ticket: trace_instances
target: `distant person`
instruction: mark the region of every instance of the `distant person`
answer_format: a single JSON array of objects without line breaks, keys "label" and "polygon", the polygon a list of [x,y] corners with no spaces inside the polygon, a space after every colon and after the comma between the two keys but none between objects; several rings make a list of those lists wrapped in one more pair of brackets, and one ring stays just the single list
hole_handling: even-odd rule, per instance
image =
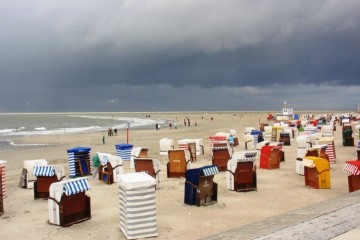
[{"label": "distant person", "polygon": [[116,136],[117,134],[117,129],[115,127],[114,132]]},{"label": "distant person", "polygon": [[103,140],[103,145],[105,145],[105,135],[103,135],[102,142]]},{"label": "distant person", "polygon": [[197,122],[195,120],[195,128],[197,126]]},{"label": "distant person", "polygon": [[156,123],[155,127],[156,125],[156,132],[158,129],[158,124]]},{"label": "distant person", "polygon": [[170,121],[169,126],[169,128],[172,129],[172,123]]},{"label": "distant person", "polygon": [[186,119],[184,119],[184,125],[186,128]]},{"label": "distant person", "polygon": [[92,165],[94,168],[94,172],[92,176],[93,180],[95,178],[99,171],[100,164],[100,160],[97,152],[93,157],[92,160]]}]

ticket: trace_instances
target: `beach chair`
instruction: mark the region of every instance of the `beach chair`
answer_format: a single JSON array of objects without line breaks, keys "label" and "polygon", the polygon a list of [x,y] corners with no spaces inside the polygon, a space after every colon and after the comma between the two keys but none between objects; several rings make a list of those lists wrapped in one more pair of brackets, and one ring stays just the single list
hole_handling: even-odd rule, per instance
[{"label": "beach chair", "polygon": [[269,169],[276,169],[280,167],[280,162],[282,158],[283,154],[281,147],[277,146],[264,146],[261,148],[260,157],[260,168]]},{"label": "beach chair", "polygon": [[257,155],[257,151],[243,151],[239,152],[234,152],[232,158],[228,161],[227,168],[226,177],[227,185],[227,189],[240,192],[247,191],[256,190],[257,188],[256,166],[255,163]]},{"label": "beach chair", "polygon": [[50,186],[48,202],[49,218],[49,223],[54,225],[58,225],[63,227],[67,227],[72,225],[78,223],[91,219],[91,213],[90,198],[84,193],[90,189],[89,183],[87,177],[79,177],[79,178],[53,183]]},{"label": "beach chair", "polygon": [[352,126],[344,125],[343,128],[343,133],[342,131],[343,139],[343,146],[354,146],[354,138],[352,136],[353,131],[351,127]]},{"label": "beach chair", "polygon": [[334,141],[334,137],[322,137],[316,141],[316,145],[324,145],[328,146],[324,149],[328,160],[329,160],[330,163],[336,163],[336,154]]},{"label": "beach chair", "polygon": [[330,164],[327,160],[323,158],[315,157],[309,156],[311,157],[304,157],[302,163],[304,166],[305,186],[308,186],[317,189],[330,189]]},{"label": "beach chair", "polygon": [[134,169],[135,168],[134,161],[135,158],[147,158],[148,154],[148,152],[149,148],[141,147],[134,147],[136,148],[132,148],[131,152],[130,167],[132,169]]},{"label": "beach chair", "polygon": [[174,178],[185,177],[186,172],[190,167],[190,159],[188,151],[179,149],[175,149],[173,150],[169,150],[168,153],[168,158],[169,162],[167,164],[167,177],[170,178]]},{"label": "beach chair", "polygon": [[62,181],[65,177],[65,171],[63,166],[57,165],[49,165],[45,166],[36,166],[35,165],[33,175],[36,177],[36,181],[34,183],[34,199],[38,199],[40,198],[47,199],[49,196],[49,189],[51,184],[57,182]]},{"label": "beach chair", "polygon": [[103,181],[107,184],[110,185],[117,181],[117,175],[123,173],[123,162],[121,158],[121,157],[105,153],[101,153],[97,152],[100,160],[99,173],[99,180]]},{"label": "beach chair", "polygon": [[158,189],[160,188],[160,176],[159,172],[161,171],[160,168],[160,161],[157,159],[141,158],[137,158],[133,161],[135,161],[135,171],[138,172],[145,172],[151,176],[156,180],[155,188]]},{"label": "beach chair", "polygon": [[186,177],[184,195],[184,203],[186,204],[200,206],[206,206],[217,202],[217,191],[218,187],[217,183],[213,181],[214,175],[218,173],[217,167],[213,165],[208,165],[210,166],[205,166],[198,168],[186,170]]},{"label": "beach chair", "polygon": [[283,133],[280,133],[280,137],[279,142],[281,142],[284,144],[282,145],[289,146],[291,145],[290,134],[285,132],[281,132]]},{"label": "beach chair", "polygon": [[115,145],[116,151],[116,155],[120,157],[124,161],[130,161],[131,159],[132,152],[133,146],[132,144],[128,144],[122,143],[124,144],[117,144]]},{"label": "beach chair", "polygon": [[356,149],[356,152],[357,160],[360,160],[360,143],[359,141]]},{"label": "beach chair", "polygon": [[119,227],[127,239],[144,239],[148,237],[154,237],[158,236],[157,228],[156,207],[155,179],[146,173],[144,172],[137,172],[133,173],[129,173],[118,175],[118,186],[120,205],[119,203],[120,215],[120,222]]},{"label": "beach chair", "polygon": [[348,173],[348,186],[349,192],[353,192],[359,190],[360,190],[360,161],[356,160],[350,160],[346,162],[343,170],[347,173]]},{"label": "beach chair", "polygon": [[75,147],[77,148],[68,149],[67,151],[68,155],[69,173],[69,177],[73,178],[75,177],[79,177],[89,175],[91,175],[91,165],[90,154],[91,148],[83,147]]},{"label": "beach chair", "polygon": [[228,147],[213,147],[212,150],[212,165],[216,165],[217,166],[219,171],[226,171],[227,167],[227,163],[228,161],[231,157]]},{"label": "beach chair", "polygon": [[36,181],[36,177],[34,175],[33,177],[34,167],[37,166],[46,166],[48,165],[46,160],[44,159],[37,159],[35,160],[25,160],[23,163],[23,168],[20,179],[19,183],[19,187],[22,188],[33,189],[34,187],[34,182]]}]

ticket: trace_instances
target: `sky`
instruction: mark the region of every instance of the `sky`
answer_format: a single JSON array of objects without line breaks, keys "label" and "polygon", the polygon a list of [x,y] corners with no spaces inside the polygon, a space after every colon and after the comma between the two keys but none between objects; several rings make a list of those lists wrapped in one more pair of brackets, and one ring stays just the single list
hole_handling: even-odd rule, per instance
[{"label": "sky", "polygon": [[357,110],[360,102],[360,0],[354,0],[209,0],[53,0],[0,0],[0,112],[27,112],[140,111],[281,111],[284,100],[296,110]]}]

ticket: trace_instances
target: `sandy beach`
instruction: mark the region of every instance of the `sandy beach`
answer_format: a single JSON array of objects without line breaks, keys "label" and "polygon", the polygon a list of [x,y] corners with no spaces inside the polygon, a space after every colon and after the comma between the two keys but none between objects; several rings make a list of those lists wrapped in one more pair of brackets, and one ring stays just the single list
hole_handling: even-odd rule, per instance
[{"label": "sandy beach", "polygon": [[[340,196],[348,193],[347,176],[343,169],[346,160],[355,160],[355,147],[342,147],[341,127],[336,125],[335,137],[336,163],[331,165],[331,189],[315,189],[305,186],[304,177],[295,173],[296,155],[296,144],[295,139],[291,138],[291,146],[284,146],[285,162],[281,162],[280,169],[269,170],[257,168],[257,191],[241,192],[235,192],[226,189],[226,179],[225,172],[221,172],[214,177],[214,181],[218,183],[218,203],[204,207],[197,207],[184,204],[184,178],[166,178],[166,170],[167,156],[159,156],[159,140],[165,137],[172,138],[177,145],[177,140],[188,138],[203,138],[205,154],[197,157],[197,161],[192,163],[192,167],[199,167],[211,164],[209,137],[217,132],[227,132],[231,129],[236,129],[239,142],[239,146],[234,147],[234,151],[244,151],[244,127],[254,127],[259,129],[259,123],[268,123],[272,126],[273,121],[266,121],[266,113],[248,113],[236,116],[232,113],[209,113],[206,117],[199,113],[151,113],[152,118],[162,117],[169,120],[176,120],[179,126],[176,130],[163,126],[159,132],[154,129],[130,130],[129,141],[135,147],[149,147],[148,157],[161,160],[160,187],[156,192],[158,239],[197,239],[225,231],[270,217],[308,206]],[[77,134],[34,136],[17,140],[16,143],[52,143],[54,146],[5,152],[0,152],[0,159],[7,161],[6,168],[6,178],[7,196],[5,200],[5,212],[0,218],[0,239],[4,240],[11,239],[68,239],[85,238],[89,240],[96,239],[127,239],[119,227],[119,209],[118,188],[117,184],[107,185],[97,179],[89,179],[91,190],[86,193],[91,199],[91,219],[87,221],[65,228],[48,224],[48,205],[47,200],[34,200],[33,189],[23,189],[18,187],[24,160],[41,159],[46,159],[49,164],[63,164],[67,172],[68,167],[67,150],[78,146],[91,147],[91,153],[102,152],[116,155],[115,144],[126,143],[126,130],[118,131],[118,136],[107,137],[106,133],[100,132],[93,132]],[[187,116],[191,120],[192,126],[186,128],[183,124],[183,119]],[[124,161],[124,173],[134,172],[129,166],[129,161]],[[101,141],[104,133],[106,137],[104,145]],[[192,125],[196,121],[199,126]]]}]

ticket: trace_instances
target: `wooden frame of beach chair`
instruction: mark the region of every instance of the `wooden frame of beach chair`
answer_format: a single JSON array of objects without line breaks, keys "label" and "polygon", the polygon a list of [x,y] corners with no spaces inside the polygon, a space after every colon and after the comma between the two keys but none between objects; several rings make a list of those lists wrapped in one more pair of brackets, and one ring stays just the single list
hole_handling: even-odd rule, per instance
[{"label": "wooden frame of beach chair", "polygon": [[229,151],[227,147],[213,147],[212,152],[212,165],[216,165],[217,166],[219,171],[226,171],[227,169],[227,163],[231,158]]},{"label": "wooden frame of beach chair", "polygon": [[[65,194],[61,197],[61,201],[56,203],[59,205],[60,211],[60,226],[67,227],[87,220],[91,218],[91,214],[90,199],[85,193],[86,192],[82,192],[74,195],[68,196],[65,195]],[[51,199],[55,201],[57,200],[53,199]]]},{"label": "wooden frame of beach chair", "polygon": [[260,168],[269,169],[278,169],[280,166],[280,162],[284,155],[281,149],[276,147],[277,146],[266,146],[266,145],[261,148],[260,157]]},{"label": "wooden frame of beach chair", "polygon": [[188,162],[190,162],[190,160],[186,161],[185,150],[175,149],[173,150],[168,150],[168,158],[169,162],[167,164],[167,177],[170,178],[174,178],[185,177]]},{"label": "wooden frame of beach chair", "polygon": [[240,192],[256,190],[257,188],[256,166],[254,166],[252,161],[246,161],[248,162],[243,161],[239,161],[238,160],[237,165],[235,172],[228,170],[227,171],[231,173],[234,177],[234,191]]},{"label": "wooden frame of beach chair", "polygon": [[135,160],[134,158],[135,166],[135,171],[138,172],[144,172],[148,174],[157,180],[157,183],[155,184],[155,188],[156,190],[159,186],[159,172],[161,171],[160,169],[156,171],[155,169],[153,160],[149,158],[136,158]]},{"label": "wooden frame of beach chair", "polygon": [[353,192],[359,190],[360,190],[360,175],[349,175],[348,178],[348,184],[349,192]]}]

